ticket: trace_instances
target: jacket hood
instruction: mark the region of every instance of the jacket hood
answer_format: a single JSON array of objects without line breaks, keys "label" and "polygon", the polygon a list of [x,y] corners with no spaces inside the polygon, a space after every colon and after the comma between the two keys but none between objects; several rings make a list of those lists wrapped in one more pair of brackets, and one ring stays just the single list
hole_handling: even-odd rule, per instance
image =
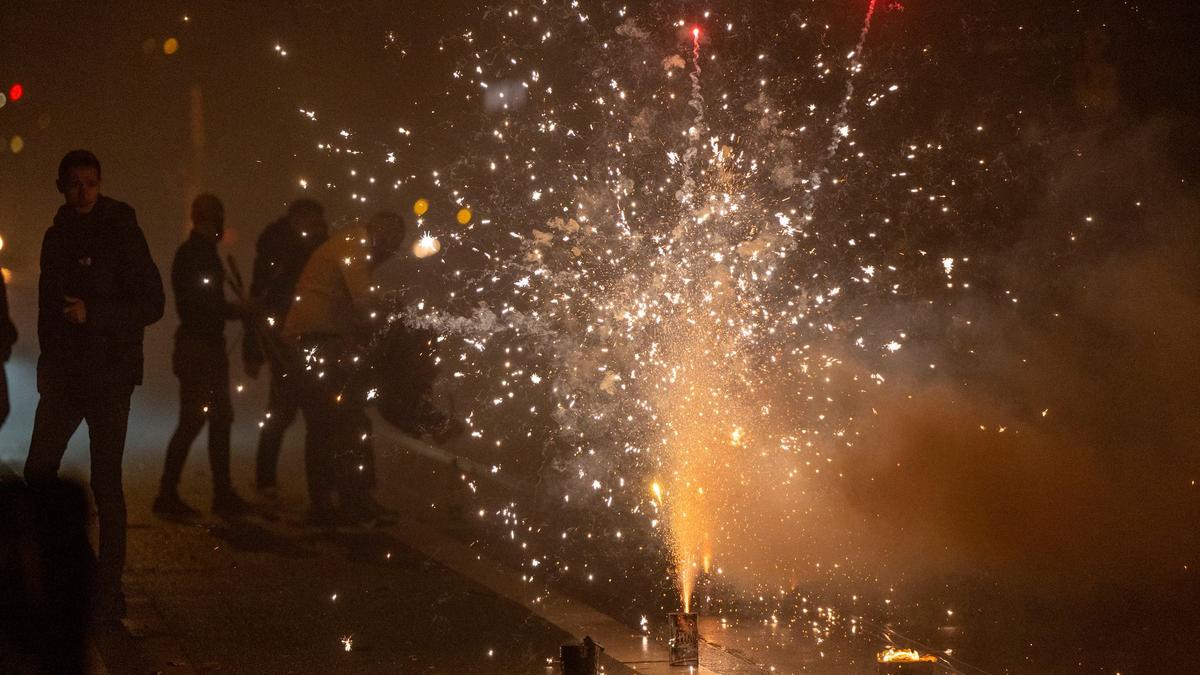
[{"label": "jacket hood", "polygon": [[[103,216],[111,212],[122,203],[101,193],[98,198],[93,210],[88,215],[92,213]],[[80,217],[69,204],[62,204],[58,210],[54,219],[55,225],[60,225],[68,223]]]}]

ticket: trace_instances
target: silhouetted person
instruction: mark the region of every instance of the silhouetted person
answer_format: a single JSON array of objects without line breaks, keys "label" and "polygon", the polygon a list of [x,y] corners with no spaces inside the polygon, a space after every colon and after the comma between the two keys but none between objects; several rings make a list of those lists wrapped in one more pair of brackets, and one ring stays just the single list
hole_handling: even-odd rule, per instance
[{"label": "silhouetted person", "polygon": [[[277,338],[295,295],[296,284],[310,256],[327,238],[327,227],[323,208],[317,201],[300,199],[291,203],[285,216],[270,224],[258,238],[250,294],[256,310],[264,314],[271,329],[266,337]],[[294,421],[300,408],[299,395],[283,364],[270,363],[271,376],[267,416],[263,423],[257,451],[256,472],[256,488],[266,497],[277,497],[277,465],[285,432]],[[247,330],[243,356],[247,375],[256,379],[267,357],[260,342]]]},{"label": "silhouetted person", "polygon": [[[335,235],[314,252],[305,267],[296,288],[296,299],[287,315],[282,335],[292,341],[301,358],[302,397],[306,426],[306,473],[311,504],[310,521],[317,525],[332,525],[338,521],[359,522],[391,517],[395,514],[376,502],[369,492],[375,481],[370,421],[365,412],[370,395],[363,376],[369,357],[367,351],[374,324],[371,273],[397,250],[404,237],[405,223],[397,213],[381,212],[371,217],[366,226],[356,226]],[[337,493],[341,514],[334,510],[333,494]]]},{"label": "silhouetted person", "polygon": [[54,480],[41,482],[35,487],[27,487],[18,480],[7,481],[0,477],[0,674],[86,673],[86,631],[95,560],[87,536],[88,506],[87,495],[80,486]]},{"label": "silhouetted person", "polygon": [[[0,364],[7,362],[11,356],[13,346],[17,339],[17,331],[10,316],[5,279],[0,275]],[[0,369],[0,427],[6,421],[10,411],[10,398],[7,383],[6,374]]]},{"label": "silhouetted person", "polygon": [[121,582],[126,546],[126,510],[122,482],[122,463],[132,391],[143,379],[143,329],[162,318],[164,301],[161,279],[131,206],[99,194],[101,171],[99,160],[86,150],[68,152],[59,165],[57,187],[66,199],[44,237],[41,253],[38,330],[41,351],[37,369],[39,399],[24,475],[32,488],[54,481],[71,435],[86,420],[90,439],[91,485],[99,516],[99,549],[94,610],[100,618],[119,618],[125,613]]},{"label": "silhouetted person", "polygon": [[178,249],[173,262],[171,280],[180,324],[176,332],[172,363],[173,371],[180,381],[180,413],[178,426],[169,442],[159,493],[153,505],[154,512],[161,515],[181,517],[195,516],[199,513],[179,498],[178,487],[190,447],[206,423],[213,492],[212,511],[218,515],[232,517],[246,512],[250,506],[233,490],[230,465],[230,443],[233,418],[229,387],[229,369],[224,332],[226,321],[241,318],[241,307],[226,301],[224,293],[224,269],[216,248],[225,231],[223,205],[215,195],[202,194],[193,201],[191,209],[192,229],[189,237]]}]

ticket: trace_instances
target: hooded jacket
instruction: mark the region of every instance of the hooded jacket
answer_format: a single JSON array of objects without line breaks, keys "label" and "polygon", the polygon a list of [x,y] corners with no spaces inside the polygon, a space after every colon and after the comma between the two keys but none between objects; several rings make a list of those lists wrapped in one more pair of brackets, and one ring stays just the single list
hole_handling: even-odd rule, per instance
[{"label": "hooded jacket", "polygon": [[[38,334],[41,353],[38,362],[38,388],[44,392],[47,386],[70,384],[97,386],[132,386],[142,384],[144,329],[164,316],[163,284],[132,206],[102,195],[90,212],[80,215],[64,204],[43,238],[40,264]],[[63,315],[66,296],[81,298],[86,309],[86,321],[80,325],[72,324]]]},{"label": "hooded jacket", "polygon": [[[250,295],[277,329],[281,328],[294,299],[297,283],[311,254],[325,241],[326,237],[310,233],[306,236],[300,236],[293,228],[286,217],[270,223],[257,240]],[[265,356],[256,340],[245,339],[243,357],[247,363],[264,364]]]},{"label": "hooded jacket", "polygon": [[371,274],[374,264],[371,258],[367,230],[359,225],[336,234],[320,246],[310,257],[296,285],[294,302],[288,311],[282,332],[284,337],[296,337],[308,334],[317,334],[353,338],[361,336],[367,327],[364,323],[367,309],[372,293]]}]

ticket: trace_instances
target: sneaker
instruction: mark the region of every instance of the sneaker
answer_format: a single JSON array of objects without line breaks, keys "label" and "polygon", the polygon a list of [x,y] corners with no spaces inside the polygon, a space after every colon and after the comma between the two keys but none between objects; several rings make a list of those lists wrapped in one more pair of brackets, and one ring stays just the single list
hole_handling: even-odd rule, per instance
[{"label": "sneaker", "polygon": [[160,492],[153,503],[152,510],[156,515],[171,518],[195,518],[201,515],[199,511],[191,507],[180,498],[177,493],[171,492]]},{"label": "sneaker", "polygon": [[223,517],[235,517],[245,515],[253,510],[253,506],[248,502],[243,499],[231,490],[217,494],[214,498],[212,508],[214,514]]}]

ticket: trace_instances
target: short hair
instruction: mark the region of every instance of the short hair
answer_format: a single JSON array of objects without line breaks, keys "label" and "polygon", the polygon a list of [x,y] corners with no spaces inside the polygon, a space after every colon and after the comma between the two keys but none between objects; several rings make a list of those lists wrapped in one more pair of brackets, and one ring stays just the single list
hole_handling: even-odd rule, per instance
[{"label": "short hair", "polygon": [[224,209],[223,204],[219,198],[213,194],[209,193],[202,193],[195,198],[192,202],[190,211],[192,222],[195,223],[202,220],[206,221],[219,213],[223,214]]},{"label": "short hair", "polygon": [[293,220],[306,217],[324,217],[324,208],[322,204],[313,199],[301,198],[293,201],[289,204],[287,212],[288,218]]},{"label": "short hair", "polygon": [[92,152],[82,149],[77,149],[69,152],[64,156],[60,162],[58,169],[58,181],[65,185],[69,177],[70,171],[75,168],[88,167],[96,169],[97,177],[101,177],[101,166],[99,160]]},{"label": "short hair", "polygon": [[374,240],[375,244],[390,252],[397,250],[400,246],[406,233],[407,227],[405,219],[398,213],[390,211],[381,211],[371,215],[366,224],[366,228]]}]

